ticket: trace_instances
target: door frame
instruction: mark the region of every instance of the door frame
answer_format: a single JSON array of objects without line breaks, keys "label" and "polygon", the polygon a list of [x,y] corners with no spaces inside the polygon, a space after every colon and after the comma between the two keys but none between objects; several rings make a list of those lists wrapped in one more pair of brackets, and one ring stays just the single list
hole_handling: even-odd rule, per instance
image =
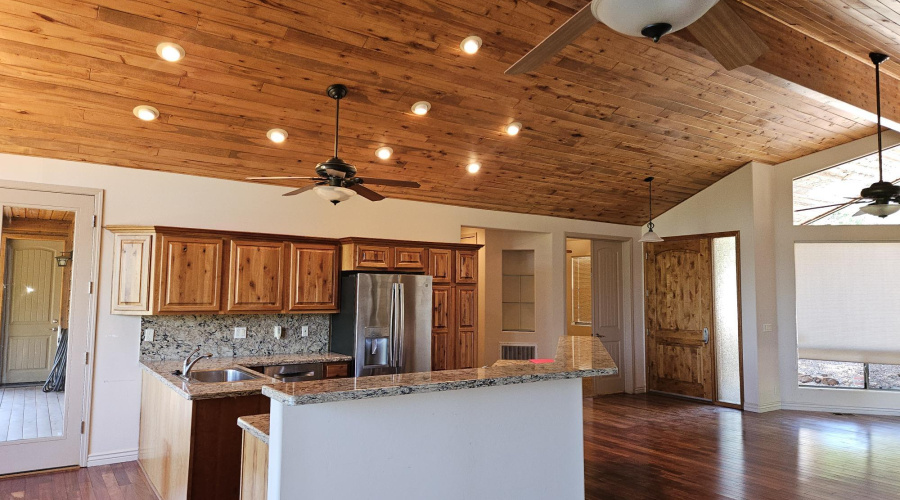
[{"label": "door frame", "polygon": [[[711,244],[713,239],[725,237],[735,237],[736,276],[737,284],[738,332],[740,395],[740,405],[722,402],[718,400],[718,391],[716,349],[717,331],[713,323],[710,336],[711,354],[713,375],[712,379],[713,389],[713,397],[710,403],[719,406],[743,410],[745,397],[744,376],[743,347],[742,285],[741,277],[741,250],[740,231],[726,231],[722,232],[703,233],[688,235],[666,236],[663,241],[678,241],[700,239],[709,239]],[[649,345],[646,341],[649,321],[648,315],[647,298],[645,293],[643,322],[645,326],[644,341],[645,376],[649,382],[650,375],[649,370],[648,353]],[[646,293],[647,288],[646,258],[643,258],[642,274],[644,275],[643,286]],[[647,391],[662,394],[694,400],[706,402],[692,397],[654,391]],[[712,292],[711,303],[714,313],[715,307],[715,294]],[[646,255],[643,244],[641,254]],[[711,254],[710,264],[712,267],[713,261]]]},{"label": "door frame", "polygon": [[[93,378],[96,353],[96,337],[98,310],[100,255],[102,240],[104,190],[100,189],[5,180],[0,180],[0,189],[5,189],[52,194],[77,195],[93,197],[93,213],[84,215],[93,217],[93,225],[91,237],[92,248],[90,259],[90,283],[72,283],[71,293],[75,293],[76,287],[89,287],[90,291],[88,301],[86,341],[87,360],[84,366],[84,377],[83,398],[81,402],[81,419],[84,423],[84,429],[80,437],[79,465],[83,468],[87,466],[91,426],[91,407],[93,392]],[[16,206],[29,206],[17,202]],[[36,204],[31,206],[40,207]]]}]

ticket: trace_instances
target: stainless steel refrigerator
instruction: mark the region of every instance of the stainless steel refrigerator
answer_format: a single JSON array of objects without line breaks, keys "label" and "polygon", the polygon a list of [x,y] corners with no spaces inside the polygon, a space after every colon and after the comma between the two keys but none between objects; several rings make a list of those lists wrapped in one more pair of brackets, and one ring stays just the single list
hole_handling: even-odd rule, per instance
[{"label": "stainless steel refrigerator", "polygon": [[342,276],[340,313],[333,316],[330,351],[354,357],[354,377],[364,376],[427,371],[431,370],[431,333],[432,277],[419,275],[354,273]]}]

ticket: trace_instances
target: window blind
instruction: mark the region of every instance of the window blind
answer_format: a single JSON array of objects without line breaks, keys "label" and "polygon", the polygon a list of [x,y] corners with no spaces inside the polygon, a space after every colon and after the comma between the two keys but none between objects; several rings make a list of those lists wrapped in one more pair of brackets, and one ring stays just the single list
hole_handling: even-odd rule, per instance
[{"label": "window blind", "polygon": [[830,243],[795,243],[796,311],[799,357],[805,359],[894,364],[900,364],[900,243],[850,242]]}]

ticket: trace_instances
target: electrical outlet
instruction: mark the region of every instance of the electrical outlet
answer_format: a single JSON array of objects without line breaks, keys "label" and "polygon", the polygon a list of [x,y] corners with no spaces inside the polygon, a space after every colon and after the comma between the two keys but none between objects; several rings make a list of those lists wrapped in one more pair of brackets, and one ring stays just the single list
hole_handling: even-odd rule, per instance
[{"label": "electrical outlet", "polygon": [[305,325],[304,324],[301,328],[301,337],[308,337],[309,333],[309,327]]},{"label": "electrical outlet", "polygon": [[283,335],[282,328],[280,325],[275,325],[273,329],[273,333],[275,338],[277,339],[281,339]]},{"label": "electrical outlet", "polygon": [[247,328],[245,327],[235,327],[234,332],[234,338],[237,339],[245,339],[247,335]]},{"label": "electrical outlet", "polygon": [[774,331],[773,325],[771,324],[764,324],[763,327],[763,332],[766,333],[770,333]]},{"label": "electrical outlet", "polygon": [[155,330],[151,328],[149,328],[144,330],[143,341],[148,342],[152,342],[154,339]]}]

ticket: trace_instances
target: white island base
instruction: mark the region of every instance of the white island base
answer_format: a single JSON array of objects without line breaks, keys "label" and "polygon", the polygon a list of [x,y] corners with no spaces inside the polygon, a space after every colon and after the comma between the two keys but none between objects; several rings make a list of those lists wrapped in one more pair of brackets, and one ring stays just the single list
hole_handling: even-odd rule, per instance
[{"label": "white island base", "polygon": [[269,445],[268,500],[345,498],[349,499],[384,500],[536,499],[577,500],[584,499],[584,480],[581,378],[570,378],[527,383],[292,406],[272,400]]}]

